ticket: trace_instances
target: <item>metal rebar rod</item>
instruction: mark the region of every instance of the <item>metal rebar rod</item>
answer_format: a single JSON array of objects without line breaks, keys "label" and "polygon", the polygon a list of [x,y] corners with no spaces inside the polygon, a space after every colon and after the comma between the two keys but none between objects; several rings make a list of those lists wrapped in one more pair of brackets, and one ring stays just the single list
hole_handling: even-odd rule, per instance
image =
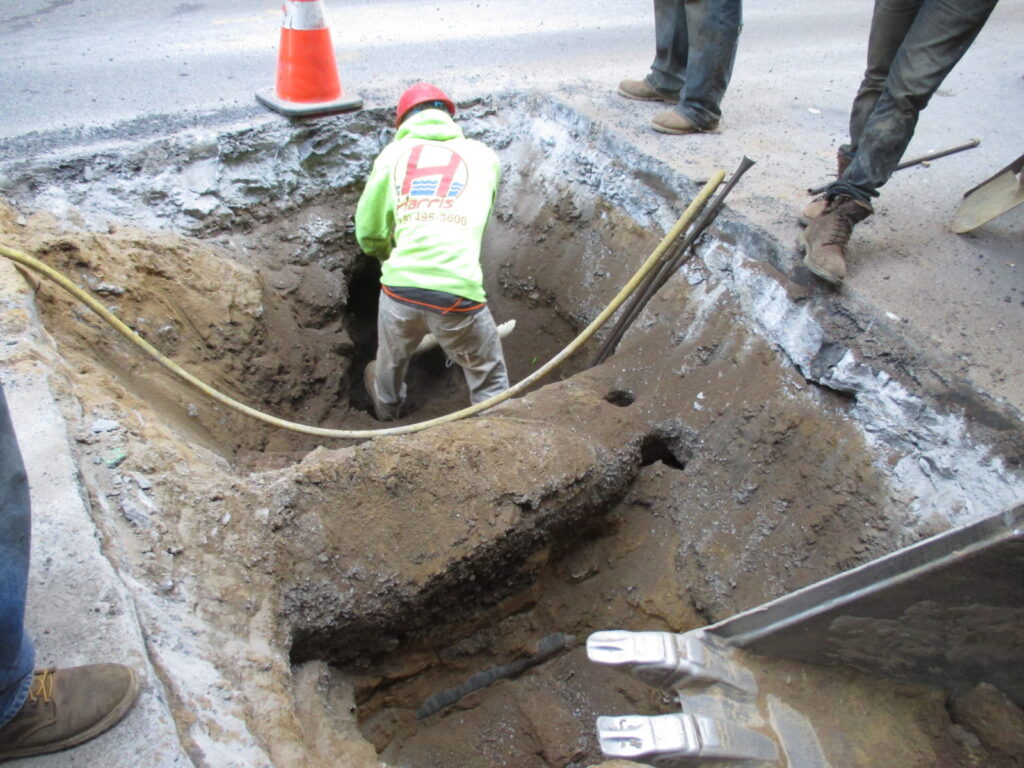
[{"label": "metal rebar rod", "polygon": [[[946,149],[933,152],[902,162],[895,168],[894,172],[913,166],[937,159],[969,149],[977,147],[980,143],[980,139],[973,139],[960,145]],[[828,187],[828,183],[820,186],[808,189],[808,194],[815,195],[821,194]]]},{"label": "metal rebar rod", "polygon": [[654,295],[687,258],[687,253],[710,224],[714,221],[728,194],[743,175],[755,163],[745,155],[729,180],[722,188],[716,197],[702,212],[693,225],[666,253],[658,268],[652,272],[637,291],[602,345],[592,365],[596,365],[605,361],[614,351],[618,343],[644,307]]}]

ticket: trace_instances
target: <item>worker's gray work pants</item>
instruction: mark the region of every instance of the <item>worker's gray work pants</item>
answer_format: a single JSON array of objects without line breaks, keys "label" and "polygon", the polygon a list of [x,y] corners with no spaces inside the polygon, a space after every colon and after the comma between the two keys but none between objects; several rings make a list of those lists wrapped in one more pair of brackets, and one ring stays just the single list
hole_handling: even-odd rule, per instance
[{"label": "worker's gray work pants", "polygon": [[376,363],[377,394],[381,405],[391,418],[397,418],[406,397],[405,377],[412,354],[427,333],[432,334],[449,358],[462,368],[469,390],[471,404],[481,402],[509,388],[509,381],[500,338],[492,315],[487,307],[475,313],[440,313],[396,300],[381,292],[378,314],[378,345]]},{"label": "worker's gray work pants", "polygon": [[920,113],[943,81],[972,44],[996,5],[997,0],[876,0],[868,44],[867,68],[851,109],[850,124],[850,143],[839,149],[851,162],[841,177],[826,188],[827,197],[846,194],[865,202],[879,195],[878,190],[894,172],[913,136]]},{"label": "worker's gray work pants", "polygon": [[742,21],[741,0],[654,0],[656,55],[646,80],[650,86],[663,93],[679,96],[680,101],[675,109],[701,131],[715,128],[721,117],[720,105],[731,77]]}]

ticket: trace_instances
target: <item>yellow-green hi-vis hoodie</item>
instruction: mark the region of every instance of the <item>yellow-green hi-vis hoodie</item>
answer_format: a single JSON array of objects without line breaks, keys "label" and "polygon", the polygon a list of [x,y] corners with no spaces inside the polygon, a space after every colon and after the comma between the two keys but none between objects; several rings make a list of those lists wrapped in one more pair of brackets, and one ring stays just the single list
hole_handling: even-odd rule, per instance
[{"label": "yellow-green hi-vis hoodie", "polygon": [[443,109],[426,109],[407,118],[400,126],[394,141],[385,147],[375,161],[356,209],[356,238],[364,252],[383,260],[381,284],[391,287],[411,287],[442,291],[482,303],[486,300],[480,262],[481,241],[493,205],[500,176],[500,163],[495,153],[481,142],[468,138]]}]

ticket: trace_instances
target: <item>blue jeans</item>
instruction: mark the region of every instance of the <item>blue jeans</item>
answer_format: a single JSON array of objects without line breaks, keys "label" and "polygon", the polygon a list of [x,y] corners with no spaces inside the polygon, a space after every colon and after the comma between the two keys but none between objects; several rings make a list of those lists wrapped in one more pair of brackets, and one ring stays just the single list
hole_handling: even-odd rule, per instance
[{"label": "blue jeans", "polygon": [[2,387],[0,385],[0,726],[6,724],[21,708],[27,696],[32,679],[34,660],[34,649],[24,630],[24,617],[29,564],[31,514],[27,479],[21,455],[15,437]]},{"label": "blue jeans", "polygon": [[701,130],[713,129],[721,117],[720,105],[730,80],[735,59],[742,20],[741,0],[654,0],[656,55],[646,82],[661,93],[679,96],[680,102],[675,109]]},{"label": "blue jeans", "polygon": [[939,86],[972,44],[999,0],[876,0],[868,44],[867,68],[851,110],[850,123],[850,143],[839,149],[851,162],[841,177],[826,188],[828,198],[843,193],[867,203],[891,176],[912,139],[919,115]]}]

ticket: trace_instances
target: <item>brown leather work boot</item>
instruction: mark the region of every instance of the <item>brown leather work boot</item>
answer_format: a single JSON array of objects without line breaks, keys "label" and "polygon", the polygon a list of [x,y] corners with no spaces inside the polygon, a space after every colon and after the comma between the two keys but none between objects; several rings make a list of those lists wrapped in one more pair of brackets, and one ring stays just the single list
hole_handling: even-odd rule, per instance
[{"label": "brown leather work boot", "polygon": [[18,713],[0,729],[0,761],[49,753],[80,745],[115,725],[130,709],[139,691],[139,679],[131,668],[118,664],[95,664],[67,669],[47,669],[36,672],[26,702]]},{"label": "brown leather work boot", "polygon": [[842,285],[846,272],[845,249],[854,225],[873,214],[873,208],[868,204],[845,195],[839,195],[828,202],[822,214],[812,221],[801,234],[801,242],[805,251],[804,263],[812,273],[836,286]]},{"label": "brown leather work boot", "polygon": [[651,120],[651,127],[656,131],[668,134],[681,135],[706,132],[698,127],[688,118],[673,110],[669,110],[658,114]]},{"label": "brown leather work boot", "polygon": [[617,93],[622,96],[629,99],[643,101],[658,101],[670,104],[676,104],[680,101],[678,95],[669,95],[655,89],[644,80],[640,80],[624,79],[618,84]]},{"label": "brown leather work boot", "polygon": [[824,212],[828,203],[827,197],[823,194],[815,198],[803,208],[799,216],[799,223],[804,226],[809,226],[811,222],[820,217]]},{"label": "brown leather work boot", "polygon": [[[799,221],[801,225],[808,226],[812,221],[820,216],[824,211],[827,205],[827,197],[824,195],[820,195],[807,204],[799,216]],[[841,178],[846,169],[852,161],[852,156],[846,154],[841,149],[837,151],[837,171],[836,178]]]}]

